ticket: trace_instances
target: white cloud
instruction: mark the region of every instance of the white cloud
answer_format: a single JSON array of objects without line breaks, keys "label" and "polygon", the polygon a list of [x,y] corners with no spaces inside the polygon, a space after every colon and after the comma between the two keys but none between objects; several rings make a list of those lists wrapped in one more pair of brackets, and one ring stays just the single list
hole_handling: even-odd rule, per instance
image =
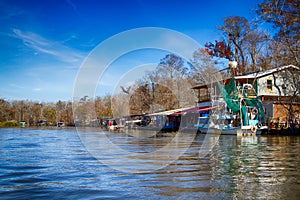
[{"label": "white cloud", "polygon": [[34,88],[33,91],[41,91],[41,88]]},{"label": "white cloud", "polygon": [[50,55],[63,62],[68,63],[74,64],[75,63],[79,63],[83,60],[85,55],[83,53],[64,45],[58,42],[49,40],[37,34],[30,32],[25,32],[18,29],[13,29],[14,34],[12,36],[16,38],[21,39],[26,46],[38,52],[36,53],[42,53]]}]

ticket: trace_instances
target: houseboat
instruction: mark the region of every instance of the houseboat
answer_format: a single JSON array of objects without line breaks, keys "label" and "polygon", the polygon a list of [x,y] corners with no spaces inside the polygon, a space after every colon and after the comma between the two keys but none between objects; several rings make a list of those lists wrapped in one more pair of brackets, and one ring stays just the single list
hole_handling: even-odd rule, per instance
[{"label": "houseboat", "polygon": [[[264,115],[265,110],[261,101],[257,96],[255,90],[252,85],[247,83],[237,84],[234,78],[226,81],[222,84],[219,82],[213,83],[209,89],[207,85],[193,87],[199,92],[198,97],[201,97],[200,91],[202,91],[202,97],[205,97],[202,102],[199,102],[199,110],[205,106],[209,106],[210,109],[204,112],[200,112],[197,123],[195,126],[199,132],[204,133],[229,134],[233,135],[256,134],[261,134],[261,132],[267,130],[267,126],[265,126]],[[209,90],[212,96],[208,95]]]}]

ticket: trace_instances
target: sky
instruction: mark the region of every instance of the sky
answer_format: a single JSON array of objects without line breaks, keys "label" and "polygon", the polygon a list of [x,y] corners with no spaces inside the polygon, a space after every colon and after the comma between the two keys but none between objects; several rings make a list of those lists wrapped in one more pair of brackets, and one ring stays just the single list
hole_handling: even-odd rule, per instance
[{"label": "sky", "polygon": [[[27,100],[48,102],[65,101],[72,100],[75,82],[86,60],[102,43],[119,34],[129,30],[147,27],[155,27],[173,30],[188,36],[203,46],[207,42],[222,38],[222,33],[215,28],[222,24],[225,17],[237,15],[252,20],[255,16],[255,9],[260,0],[209,0],[114,0],[0,0],[0,98],[8,100]],[[115,90],[121,79],[132,82],[137,78],[136,74],[142,75],[141,67],[147,70],[154,66],[146,63],[158,63],[167,52],[157,49],[147,49],[127,53],[119,57],[112,62],[99,79],[99,87],[96,88],[95,95],[100,96],[110,93]],[[104,53],[109,53],[113,50],[108,48]],[[126,42],[119,45],[128,45]]]}]

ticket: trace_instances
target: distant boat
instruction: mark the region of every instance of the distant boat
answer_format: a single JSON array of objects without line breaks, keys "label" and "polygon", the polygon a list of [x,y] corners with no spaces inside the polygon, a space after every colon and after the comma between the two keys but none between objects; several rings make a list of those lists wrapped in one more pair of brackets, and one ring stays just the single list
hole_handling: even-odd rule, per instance
[{"label": "distant boat", "polygon": [[63,122],[57,122],[57,127],[64,127],[65,125],[65,123]]},{"label": "distant boat", "polygon": [[27,127],[26,126],[26,122],[24,121],[20,121],[22,122],[19,122],[21,128]]},{"label": "distant boat", "polygon": [[106,124],[108,131],[118,131],[120,128],[117,122],[116,123],[116,119],[108,119],[106,122]]}]

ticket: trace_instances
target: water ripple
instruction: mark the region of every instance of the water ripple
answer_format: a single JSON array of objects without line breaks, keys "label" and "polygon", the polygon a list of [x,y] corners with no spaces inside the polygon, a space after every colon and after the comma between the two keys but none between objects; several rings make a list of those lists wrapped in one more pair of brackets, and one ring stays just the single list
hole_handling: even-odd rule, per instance
[{"label": "water ripple", "polygon": [[[91,155],[80,140],[75,129],[0,129],[0,195],[2,199],[122,199],[139,199],[143,198],[150,199],[227,199],[300,199],[300,138],[291,136],[281,137],[268,136],[250,137],[221,136],[218,142],[210,154],[203,158],[198,157],[199,150],[203,140],[203,136],[198,136],[187,151],[169,165],[159,170],[147,173],[134,174],[117,171],[103,164]],[[139,138],[131,137],[117,133],[109,135],[111,141],[130,152],[139,153],[151,152],[157,150],[170,141],[170,138]],[[133,168],[137,165],[153,166],[158,164],[172,152],[165,151],[159,158],[153,158],[143,161],[129,154],[120,160],[120,164]],[[86,132],[97,137],[98,132]],[[106,159],[112,159],[113,155],[107,155]],[[181,146],[179,141],[178,148]]]}]

